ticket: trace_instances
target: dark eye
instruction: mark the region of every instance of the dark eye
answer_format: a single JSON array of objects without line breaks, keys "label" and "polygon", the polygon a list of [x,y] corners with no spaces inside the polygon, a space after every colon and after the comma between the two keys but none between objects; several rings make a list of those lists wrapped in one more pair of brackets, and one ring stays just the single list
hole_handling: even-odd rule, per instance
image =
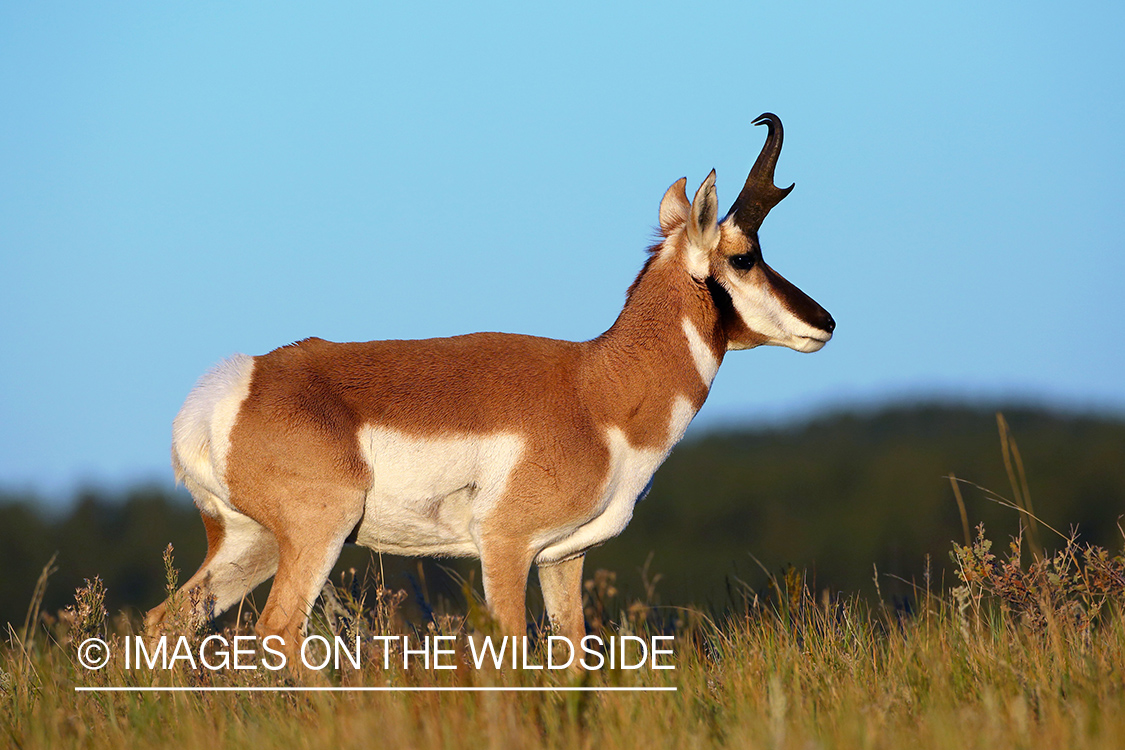
[{"label": "dark eye", "polygon": [[743,271],[747,271],[753,268],[756,262],[756,258],[754,254],[750,253],[746,253],[731,256],[728,261],[733,268]]}]

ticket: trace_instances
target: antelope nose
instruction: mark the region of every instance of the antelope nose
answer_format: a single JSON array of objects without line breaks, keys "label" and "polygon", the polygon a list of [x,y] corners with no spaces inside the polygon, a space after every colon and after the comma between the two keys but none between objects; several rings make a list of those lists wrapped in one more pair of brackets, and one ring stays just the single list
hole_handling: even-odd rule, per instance
[{"label": "antelope nose", "polygon": [[822,325],[823,330],[827,331],[830,334],[834,332],[836,325],[835,321],[830,314],[825,311],[825,320]]}]

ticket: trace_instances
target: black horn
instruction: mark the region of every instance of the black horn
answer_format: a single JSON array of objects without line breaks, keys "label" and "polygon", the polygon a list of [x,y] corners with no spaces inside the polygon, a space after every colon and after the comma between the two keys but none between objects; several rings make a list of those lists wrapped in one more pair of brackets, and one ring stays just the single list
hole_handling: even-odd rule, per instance
[{"label": "black horn", "polygon": [[727,215],[748,237],[756,233],[768,212],[792,190],[794,185],[784,188],[777,187],[774,183],[774,173],[783,142],[783,128],[780,119],[772,113],[766,112],[753,121],[754,125],[766,124],[768,128],[767,139],[739,195]]}]

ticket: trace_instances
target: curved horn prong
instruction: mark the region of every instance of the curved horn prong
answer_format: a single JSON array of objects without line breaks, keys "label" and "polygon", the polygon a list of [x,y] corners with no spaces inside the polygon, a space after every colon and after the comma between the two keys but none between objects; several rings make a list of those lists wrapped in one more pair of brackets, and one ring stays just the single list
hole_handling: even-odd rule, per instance
[{"label": "curved horn prong", "polygon": [[768,212],[792,190],[794,185],[784,188],[777,187],[774,183],[774,173],[783,142],[783,129],[781,121],[775,114],[766,112],[753,121],[754,125],[766,124],[768,128],[767,139],[748,177],[742,190],[727,215],[748,236],[756,233]]}]

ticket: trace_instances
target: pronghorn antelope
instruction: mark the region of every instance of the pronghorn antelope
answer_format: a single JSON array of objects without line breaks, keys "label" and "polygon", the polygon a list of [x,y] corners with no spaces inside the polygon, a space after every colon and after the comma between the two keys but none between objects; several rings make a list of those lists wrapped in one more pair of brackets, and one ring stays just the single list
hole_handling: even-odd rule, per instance
[{"label": "pronghorn antelope", "polygon": [[[622,532],[652,476],[702,405],[726,351],[770,344],[816,352],[830,339],[836,323],[824,309],[763,262],[757,232],[767,212],[793,189],[774,186],[774,170],[784,137],[780,120],[768,112],[754,121],[769,126],[766,142],[728,215],[719,222],[713,170],[688,203],[684,177],[669,187],[659,206],[660,238],[628,292],[624,308],[610,329],[591,341],[574,342],[500,333],[479,333],[442,339],[333,343],[312,337],[256,357],[236,354],[199,380],[174,421],[172,463],[201,510],[209,545],[206,559],[183,589],[207,585],[217,615],[272,575],[277,577],[257,626],[259,635],[280,635],[291,649],[302,631],[313,603],[346,541],[401,555],[480,556],[486,600],[503,632],[526,633],[525,592],[530,566],[536,564],[549,617],[574,644],[585,635],[580,593],[584,552]],[[150,632],[159,631],[167,601],[146,617]]]}]

